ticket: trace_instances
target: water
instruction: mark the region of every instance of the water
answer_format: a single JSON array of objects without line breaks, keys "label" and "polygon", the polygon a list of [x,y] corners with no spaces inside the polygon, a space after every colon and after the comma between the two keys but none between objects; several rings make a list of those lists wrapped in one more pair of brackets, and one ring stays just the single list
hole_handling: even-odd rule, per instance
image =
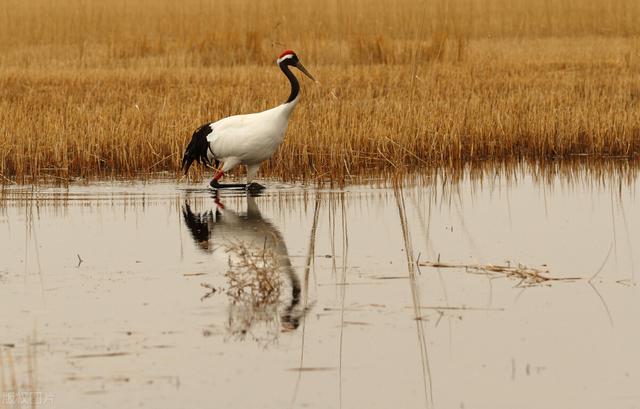
[{"label": "water", "polygon": [[[106,407],[345,408],[455,408],[640,407],[640,346],[638,270],[640,263],[640,182],[634,178],[557,174],[546,178],[524,171],[447,182],[443,177],[407,179],[395,190],[390,182],[328,189],[276,184],[256,198],[230,191],[217,198],[200,186],[161,181],[146,183],[99,183],[61,188],[6,188],[0,209],[0,333],[3,400],[5,404],[18,390],[44,407],[67,408]],[[547,276],[570,279],[530,285],[519,277],[473,269],[426,267],[425,261],[439,261],[444,264],[525,266],[548,270]],[[254,298],[233,292],[233,279],[256,277],[258,269],[279,293],[261,289]],[[255,263],[252,276],[243,263]]]}]

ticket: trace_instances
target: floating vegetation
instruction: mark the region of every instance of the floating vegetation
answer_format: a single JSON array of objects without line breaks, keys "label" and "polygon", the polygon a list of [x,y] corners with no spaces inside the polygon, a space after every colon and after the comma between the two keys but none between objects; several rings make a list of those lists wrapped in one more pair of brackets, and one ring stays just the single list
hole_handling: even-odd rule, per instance
[{"label": "floating vegetation", "polygon": [[480,274],[485,274],[520,279],[519,285],[535,285],[551,281],[574,281],[582,278],[576,277],[560,278],[551,276],[549,270],[545,268],[535,268],[520,264],[512,265],[509,263],[506,265],[482,264],[469,264],[437,262],[426,261],[417,263],[421,266],[436,268],[446,268],[463,269],[469,273]]},{"label": "floating vegetation", "polygon": [[276,341],[280,328],[281,296],[284,283],[282,277],[279,258],[268,246],[257,247],[240,241],[230,243],[223,246],[225,252],[229,255],[228,264],[228,270],[225,274],[228,285],[224,290],[202,282],[202,286],[210,291],[202,297],[202,301],[222,291],[226,294],[230,302],[228,322],[228,330],[229,334],[241,340],[247,339],[247,335],[260,344],[266,346]]},{"label": "floating vegetation", "polygon": [[225,274],[229,283],[229,287],[226,292],[234,303],[250,304],[256,307],[261,307],[275,303],[279,300],[282,281],[279,269],[279,261],[270,248],[265,247],[258,249],[243,242],[226,245],[226,252],[233,254],[229,258],[229,269]]}]

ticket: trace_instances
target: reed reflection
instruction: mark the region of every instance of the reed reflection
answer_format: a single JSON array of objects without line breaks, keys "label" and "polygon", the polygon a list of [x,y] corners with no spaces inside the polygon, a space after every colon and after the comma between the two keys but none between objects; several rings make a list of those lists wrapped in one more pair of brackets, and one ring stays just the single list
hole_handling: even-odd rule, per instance
[{"label": "reed reflection", "polygon": [[[217,195],[212,197],[212,208],[199,212],[194,212],[188,202],[183,205],[182,213],[185,224],[198,248],[208,254],[223,254],[228,263],[228,270],[225,274],[226,284],[223,289],[230,301],[228,329],[232,335],[244,339],[248,333],[262,341],[277,337],[278,330],[295,330],[299,326],[304,314],[304,308],[300,305],[301,293],[300,281],[291,263],[286,244],[280,231],[272,222],[263,217],[253,196],[246,195],[246,212],[236,212],[226,207]],[[255,335],[266,331],[269,335]]]}]

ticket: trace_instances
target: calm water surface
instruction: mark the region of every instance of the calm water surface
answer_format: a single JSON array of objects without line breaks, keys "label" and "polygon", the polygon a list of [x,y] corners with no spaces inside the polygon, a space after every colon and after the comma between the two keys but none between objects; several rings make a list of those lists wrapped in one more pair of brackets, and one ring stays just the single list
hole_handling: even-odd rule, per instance
[{"label": "calm water surface", "polygon": [[[408,179],[394,189],[390,182],[325,190],[278,184],[256,197],[228,191],[217,198],[199,184],[152,183],[99,183],[58,188],[5,187],[0,204],[0,370],[0,389],[5,405],[14,392],[30,393],[42,408],[120,407],[323,408],[640,408],[640,292],[637,283],[640,272],[640,181],[628,178],[559,175],[543,178],[524,170],[516,174],[469,177],[451,183],[441,177]],[[232,293],[234,272],[242,270],[243,253],[258,268],[270,263],[280,296],[258,302]],[[549,271],[548,276],[571,279],[531,285],[517,277],[464,268],[437,268],[416,265],[434,261],[464,265],[524,265]]]}]

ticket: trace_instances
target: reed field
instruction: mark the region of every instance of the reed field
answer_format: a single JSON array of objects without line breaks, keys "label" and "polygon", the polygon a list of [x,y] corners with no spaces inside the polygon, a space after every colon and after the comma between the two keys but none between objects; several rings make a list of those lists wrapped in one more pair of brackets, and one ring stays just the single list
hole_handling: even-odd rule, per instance
[{"label": "reed field", "polygon": [[[453,165],[490,160],[536,161],[577,157],[638,159],[640,152],[640,3],[636,0],[398,0],[309,1],[119,0],[104,2],[96,0],[3,0],[0,17],[0,178],[3,182],[32,180],[47,176],[65,179],[80,177],[140,177],[161,171],[179,177],[181,157],[193,131],[203,123],[234,114],[260,111],[285,101],[290,87],[274,60],[286,48],[294,49],[320,85],[299,76],[303,95],[290,121],[287,137],[273,159],[263,165],[260,176],[310,180],[341,180],[381,170],[394,171],[434,165]],[[204,172],[191,172],[196,179]]]}]

